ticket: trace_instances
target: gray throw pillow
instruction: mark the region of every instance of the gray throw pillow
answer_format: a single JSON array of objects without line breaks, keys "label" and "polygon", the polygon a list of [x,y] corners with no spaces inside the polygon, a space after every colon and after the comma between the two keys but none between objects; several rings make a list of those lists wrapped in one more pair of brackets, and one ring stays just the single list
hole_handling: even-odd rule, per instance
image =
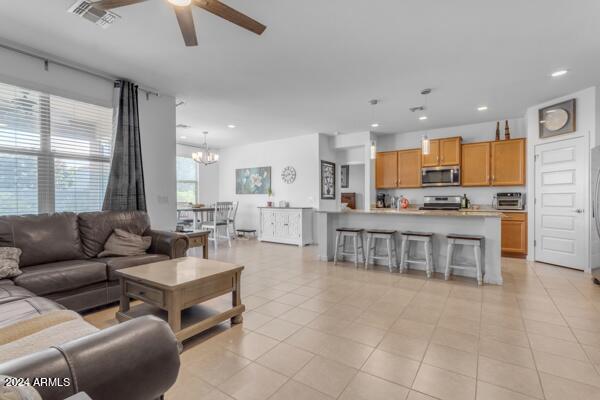
[{"label": "gray throw pillow", "polygon": [[21,249],[14,247],[0,247],[0,279],[16,277],[22,273],[19,268],[19,264],[20,256],[22,253]]},{"label": "gray throw pillow", "polygon": [[104,245],[104,250],[97,257],[116,256],[130,256],[146,254],[146,250],[150,247],[152,238],[148,236],[142,236],[119,229],[115,229]]}]

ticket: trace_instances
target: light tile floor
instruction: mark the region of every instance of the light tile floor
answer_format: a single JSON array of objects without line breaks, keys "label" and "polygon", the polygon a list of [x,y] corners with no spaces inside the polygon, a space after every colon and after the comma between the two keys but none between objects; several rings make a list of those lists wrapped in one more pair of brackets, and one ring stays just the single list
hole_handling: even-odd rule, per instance
[{"label": "light tile floor", "polygon": [[[317,261],[315,247],[303,248],[239,240],[229,249],[221,246],[216,258],[245,265],[242,277],[242,298],[247,308],[243,324],[231,328],[227,323],[185,343],[180,374],[176,384],[167,394],[167,399],[310,400],[342,399],[477,400],[530,399],[600,399],[600,286],[593,285],[589,275],[563,268],[512,259],[503,259],[504,285],[478,287],[473,280],[456,278],[446,283],[437,275],[429,281],[418,271],[402,275],[381,270],[355,269],[351,262],[338,265]],[[102,328],[114,324],[115,306],[86,315],[88,320]],[[229,300],[229,296],[212,302],[215,307],[225,306]]]}]

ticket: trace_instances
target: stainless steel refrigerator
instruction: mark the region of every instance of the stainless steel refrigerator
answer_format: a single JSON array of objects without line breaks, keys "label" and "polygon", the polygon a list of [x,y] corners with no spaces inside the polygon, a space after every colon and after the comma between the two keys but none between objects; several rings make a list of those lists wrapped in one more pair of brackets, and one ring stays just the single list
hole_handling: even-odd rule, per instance
[{"label": "stainless steel refrigerator", "polygon": [[600,284],[600,145],[591,150],[591,194],[592,198],[591,200],[592,208],[590,226],[591,224],[590,247],[590,253],[593,279],[595,283]]}]

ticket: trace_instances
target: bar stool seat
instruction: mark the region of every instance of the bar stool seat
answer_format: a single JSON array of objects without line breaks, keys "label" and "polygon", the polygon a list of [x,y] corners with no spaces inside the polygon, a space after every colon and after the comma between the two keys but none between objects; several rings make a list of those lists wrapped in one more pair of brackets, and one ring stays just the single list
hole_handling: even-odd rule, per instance
[{"label": "bar stool seat", "polygon": [[[448,240],[448,245],[445,272],[445,279],[448,280],[452,273],[453,269],[475,270],[478,284],[480,286],[483,282],[482,275],[481,246],[485,241],[485,237],[480,235],[455,234],[451,233],[446,236]],[[474,255],[474,264],[454,264],[453,260],[455,245],[472,246]]]},{"label": "bar stool seat", "polygon": [[[344,227],[336,229],[336,236],[334,256],[334,265],[337,264],[338,256],[344,257],[345,256],[353,256],[355,267],[358,267],[359,259],[359,249],[360,251],[360,259],[361,265],[365,260],[365,256],[363,242],[363,235],[364,229],[358,228],[348,228]],[[345,251],[347,238],[352,238],[353,247],[352,251]]]},{"label": "bar stool seat", "polygon": [[[376,229],[366,229],[367,237],[367,253],[365,261],[365,269],[368,269],[368,264],[371,259],[375,260],[380,259],[387,260],[388,268],[391,273],[396,266],[397,262],[397,254],[395,236],[396,230]],[[387,251],[387,255],[377,255],[377,240],[385,240]]]},{"label": "bar stool seat", "polygon": [[[401,248],[401,252],[400,273],[405,272],[408,268],[409,263],[426,265],[425,267],[427,278],[430,278],[434,270],[433,256],[432,241],[434,234],[431,232],[404,231],[400,233],[402,237]],[[411,245],[413,242],[422,243],[425,254],[425,259],[419,259],[411,257]]]}]

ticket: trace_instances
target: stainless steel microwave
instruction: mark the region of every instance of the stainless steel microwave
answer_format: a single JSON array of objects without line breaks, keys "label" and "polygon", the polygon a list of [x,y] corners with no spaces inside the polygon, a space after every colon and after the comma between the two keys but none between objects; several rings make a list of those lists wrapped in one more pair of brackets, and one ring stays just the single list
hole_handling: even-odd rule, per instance
[{"label": "stainless steel microwave", "polygon": [[441,166],[439,167],[432,167],[422,168],[421,181],[421,185],[425,187],[428,186],[460,186],[460,167],[456,166]]}]

